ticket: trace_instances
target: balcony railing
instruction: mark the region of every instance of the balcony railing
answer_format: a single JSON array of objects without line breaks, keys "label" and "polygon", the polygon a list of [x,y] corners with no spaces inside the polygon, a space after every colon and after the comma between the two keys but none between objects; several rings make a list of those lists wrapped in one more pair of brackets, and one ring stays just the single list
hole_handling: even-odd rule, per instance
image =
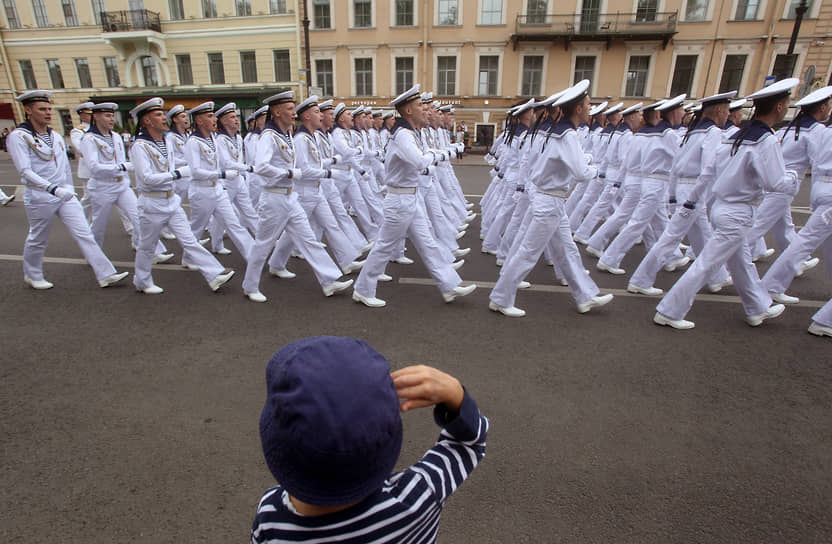
[{"label": "balcony railing", "polygon": [[146,10],[122,10],[118,11],[100,12],[103,30],[106,32],[126,32],[144,30],[152,30],[157,32],[161,32],[160,18],[159,13]]},{"label": "balcony railing", "polygon": [[660,12],[648,11],[633,13],[602,13],[592,10],[586,10],[579,14],[521,14],[516,17],[515,34],[511,37],[515,44],[522,40],[543,41],[560,38],[564,39],[567,45],[570,40],[598,40],[627,39],[661,39],[666,43],[676,33],[677,19],[677,12]]}]

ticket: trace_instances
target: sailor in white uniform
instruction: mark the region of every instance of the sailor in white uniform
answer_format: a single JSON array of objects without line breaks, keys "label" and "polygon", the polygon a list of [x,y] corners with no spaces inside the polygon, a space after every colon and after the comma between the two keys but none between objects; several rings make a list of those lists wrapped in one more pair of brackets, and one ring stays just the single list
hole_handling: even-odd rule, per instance
[{"label": "sailor in white uniform", "polygon": [[78,179],[84,189],[84,193],[80,200],[85,216],[90,222],[92,217],[92,211],[90,198],[87,192],[87,183],[90,176],[86,165],[82,159],[83,155],[81,147],[81,141],[84,134],[89,130],[92,114],[91,108],[95,103],[87,101],[78,105],[73,110],[79,117],[80,122],[78,126],[74,127],[70,130],[70,143],[78,161],[77,172]]},{"label": "sailor in white uniform", "polygon": [[[246,134],[244,141],[246,164],[253,167],[256,156],[256,152],[260,134],[265,124],[268,107],[264,105],[256,110],[252,115],[252,119],[254,122],[254,128]],[[253,207],[258,205],[262,185],[259,175],[255,172],[251,172],[247,177],[249,185],[249,194]]]},{"label": "sailor in white uniform", "polygon": [[[240,174],[235,177],[227,177],[221,180],[227,195],[242,225],[252,233],[256,231],[258,217],[250,198],[247,178],[253,171],[253,165],[246,164],[243,140],[239,133],[239,120],[235,102],[229,102],[217,110],[215,114],[218,128],[216,139],[220,168],[226,170],[235,170]],[[212,236],[220,236],[219,223],[215,222],[211,232]]]},{"label": "sailor in white uniform", "polygon": [[[185,155],[185,147],[189,134],[190,120],[187,112],[185,108],[182,104],[177,104],[167,111],[166,115],[170,128],[165,135],[165,143],[168,149],[172,150],[174,158],[174,168],[179,169],[188,165]],[[174,181],[174,190],[183,202],[187,197],[190,180],[190,176],[184,176]],[[165,234],[163,230],[163,237],[168,238]]]},{"label": "sailor in white uniform", "polygon": [[72,174],[63,138],[49,127],[52,120],[51,91],[32,90],[15,97],[23,105],[26,120],[7,136],[7,149],[24,185],[24,203],[29,224],[29,229],[23,252],[24,282],[35,289],[49,289],[54,286],[43,277],[43,261],[52,224],[56,216],[64,223],[92,268],[100,286],[107,287],[120,281],[127,276],[127,272],[118,273],[95,240],[74,190]]}]

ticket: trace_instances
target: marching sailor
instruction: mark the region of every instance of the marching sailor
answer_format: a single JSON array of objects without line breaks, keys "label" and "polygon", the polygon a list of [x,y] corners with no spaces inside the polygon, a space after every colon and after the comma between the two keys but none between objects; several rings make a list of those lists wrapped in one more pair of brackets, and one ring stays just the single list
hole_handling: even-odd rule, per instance
[{"label": "marching sailor", "polygon": [[[263,106],[255,111],[252,115],[252,119],[254,123],[254,128],[248,132],[244,140],[246,164],[253,167],[257,151],[257,146],[261,132],[265,124],[268,106]],[[256,206],[259,201],[261,190],[261,180],[257,173],[252,171],[248,174],[247,178],[249,185],[249,195],[253,206]]]},{"label": "marching sailor", "polygon": [[[174,168],[179,169],[188,165],[185,155],[185,144],[188,138],[188,131],[190,124],[190,120],[187,112],[185,108],[182,104],[177,104],[167,111],[166,117],[171,129],[165,135],[165,141],[167,148],[173,150],[174,162]],[[179,197],[184,201],[187,195],[190,181],[190,176],[184,176],[174,181],[174,189]],[[168,237],[163,230],[163,237]]]},{"label": "marching sailor", "polygon": [[[228,177],[221,179],[228,198],[233,206],[242,225],[252,233],[256,231],[258,217],[250,198],[247,176],[253,172],[253,166],[245,162],[243,141],[239,133],[239,121],[235,102],[230,102],[217,110],[215,114],[217,122],[218,132],[216,138],[220,169],[235,170],[241,174],[235,177]],[[216,222],[215,224],[216,232],[212,229],[212,238],[215,233],[219,236],[223,233]]]}]

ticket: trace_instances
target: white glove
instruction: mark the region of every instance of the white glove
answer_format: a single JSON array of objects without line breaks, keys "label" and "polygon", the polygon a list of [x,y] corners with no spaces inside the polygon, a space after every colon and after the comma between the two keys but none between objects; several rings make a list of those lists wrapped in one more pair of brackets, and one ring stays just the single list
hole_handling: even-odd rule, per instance
[{"label": "white glove", "polygon": [[239,174],[240,173],[236,170],[231,169],[227,170],[223,170],[223,177],[226,179],[232,179],[236,178]]},{"label": "white glove", "polygon": [[829,208],[823,212],[821,216],[822,220],[828,225],[832,225],[832,207]]},{"label": "white glove", "polygon": [[190,167],[186,165],[175,170],[174,172],[178,172],[181,178],[186,178],[191,176],[191,171]]},{"label": "white glove", "polygon": [[584,157],[586,161],[586,164],[591,164],[592,162],[592,155],[587,153],[584,153]]},{"label": "white glove", "polygon": [[422,175],[431,176],[435,175],[436,170],[435,166],[431,165],[426,168],[422,171]]},{"label": "white glove", "polygon": [[301,169],[293,168],[289,170],[291,179],[297,179],[301,178],[302,174],[302,173]]},{"label": "white glove", "polygon": [[129,172],[130,172],[134,171],[134,167],[132,163],[130,162],[124,162],[126,163],[121,163],[120,167],[123,167],[124,171]]},{"label": "white glove", "polygon": [[450,158],[456,158],[457,154],[453,149],[450,149],[449,152]]},{"label": "white glove", "polygon": [[76,196],[74,190],[60,186],[55,188],[54,192],[54,196],[55,196],[65,202],[70,200]]},{"label": "white glove", "polygon": [[799,190],[798,176],[796,171],[792,170],[786,170],[785,173],[784,181],[790,185],[789,189],[787,189],[787,193],[793,196],[795,196]]}]

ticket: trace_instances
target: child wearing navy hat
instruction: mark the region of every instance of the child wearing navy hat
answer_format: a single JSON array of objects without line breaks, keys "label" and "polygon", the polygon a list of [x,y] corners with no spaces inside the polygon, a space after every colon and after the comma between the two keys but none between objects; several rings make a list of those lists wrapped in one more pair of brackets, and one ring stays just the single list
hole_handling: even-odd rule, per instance
[{"label": "child wearing navy hat", "polygon": [[[271,358],[266,371],[267,396],[260,420],[260,434],[266,463],[280,485],[267,491],[260,500],[252,529],[251,542],[398,542],[431,543],[436,539],[441,508],[449,495],[465,480],[484,455],[488,421],[456,378],[428,366],[410,366],[391,373],[388,361],[365,342],[353,338],[322,337],[303,338],[284,347]],[[434,419],[442,429],[438,440],[419,462],[393,475],[402,444],[402,422],[399,412],[434,405]]]}]

